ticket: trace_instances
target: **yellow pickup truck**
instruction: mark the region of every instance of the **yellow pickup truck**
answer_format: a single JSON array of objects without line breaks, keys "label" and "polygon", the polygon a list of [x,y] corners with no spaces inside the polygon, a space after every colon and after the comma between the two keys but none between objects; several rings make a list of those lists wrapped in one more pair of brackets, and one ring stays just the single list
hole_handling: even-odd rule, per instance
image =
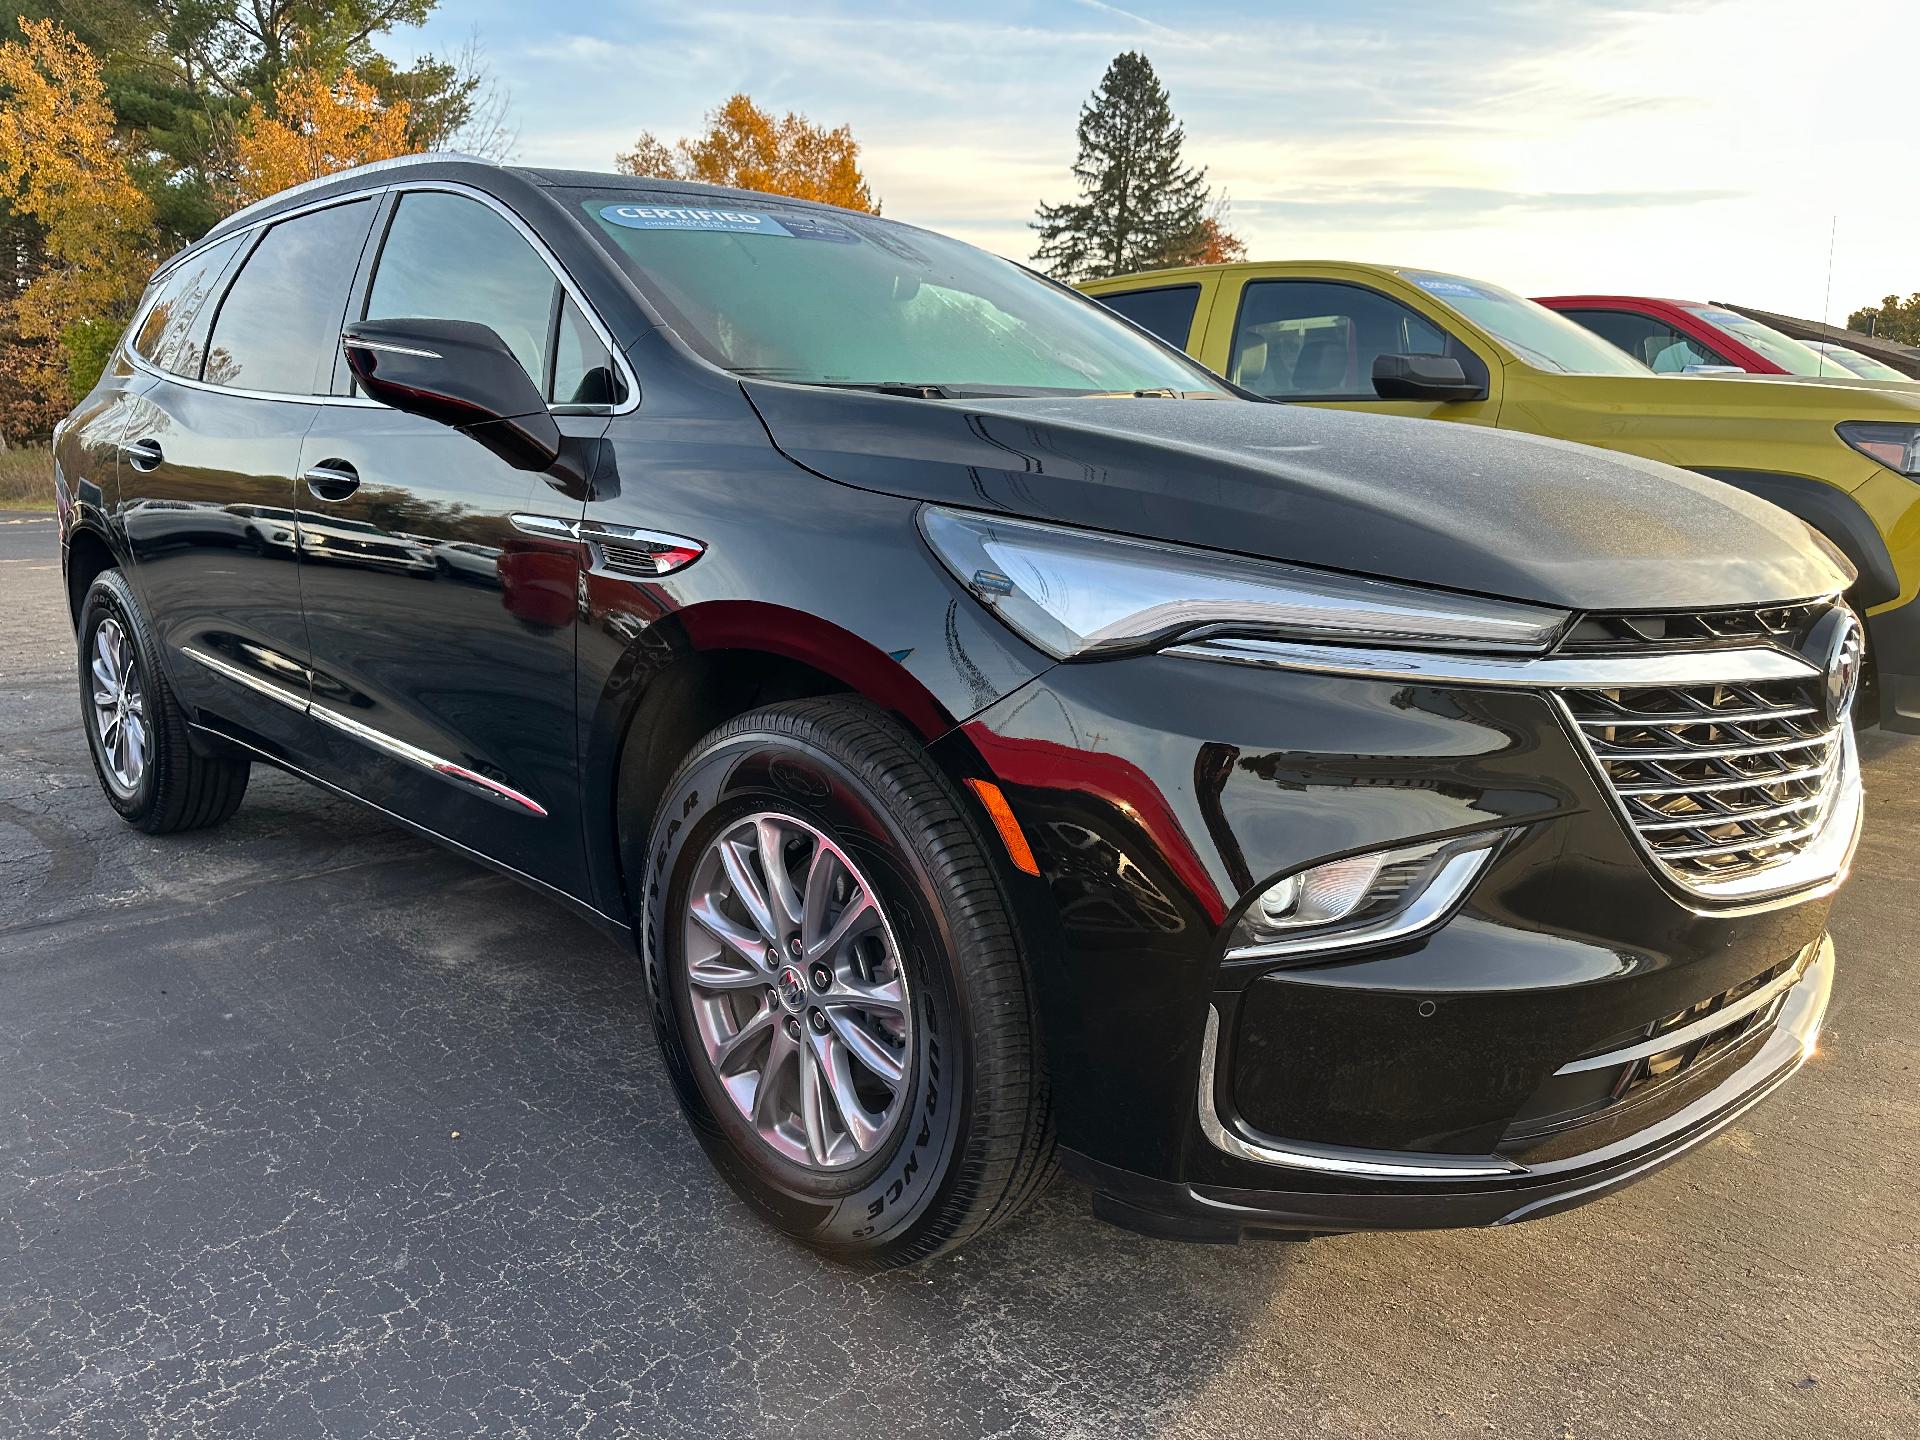
[{"label": "yellow pickup truck", "polygon": [[1848,557],[1859,574],[1849,599],[1868,616],[1873,679],[1862,699],[1862,720],[1877,715],[1887,728],[1920,732],[1920,386],[1786,377],[1660,375],[1572,321],[1497,285],[1427,270],[1355,263],[1302,261],[1187,267],[1085,283],[1086,293],[1250,391],[1279,400],[1510,428],[1619,450],[1695,470],[1756,494],[1801,516]]}]

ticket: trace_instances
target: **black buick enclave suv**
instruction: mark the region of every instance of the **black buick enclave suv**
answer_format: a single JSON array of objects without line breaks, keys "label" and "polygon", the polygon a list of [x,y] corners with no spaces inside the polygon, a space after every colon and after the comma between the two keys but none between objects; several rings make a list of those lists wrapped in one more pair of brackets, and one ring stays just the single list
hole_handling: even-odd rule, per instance
[{"label": "black buick enclave suv", "polygon": [[1092,302],[985,253],[906,225],[759,194],[424,157],[351,171],[241,211],[164,267],[102,381],[58,434],[57,477],[87,734],[109,803],[154,834],[218,823],[238,806],[255,760],[303,775],[533,884],[637,945],[667,1065],[695,1130],[724,1176],[772,1223],[836,1258],[888,1266],[943,1252],[1018,1210],[1059,1163],[1091,1185],[1101,1215],[1148,1232],[1195,1239],[1518,1221],[1591,1199],[1676,1157],[1783,1082],[1810,1052],[1831,985],[1825,917],[1856,840],[1861,798],[1848,713],[1861,653],[1844,564],[1785,513],[1713,482],[1619,455],[1470,427],[1302,410],[1252,399]]}]

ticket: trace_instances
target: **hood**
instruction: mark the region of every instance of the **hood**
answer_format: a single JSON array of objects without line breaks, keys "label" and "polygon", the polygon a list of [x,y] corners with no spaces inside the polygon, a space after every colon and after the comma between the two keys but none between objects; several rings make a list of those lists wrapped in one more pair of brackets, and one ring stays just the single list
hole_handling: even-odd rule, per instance
[{"label": "hood", "polygon": [[749,381],[743,386],[782,452],[811,470],[850,486],[939,503],[1574,609],[1699,609],[1805,598],[1844,588],[1852,576],[1796,517],[1717,482],[1653,462],[1559,441],[1459,424],[1239,401],[1096,398],[932,401]]}]

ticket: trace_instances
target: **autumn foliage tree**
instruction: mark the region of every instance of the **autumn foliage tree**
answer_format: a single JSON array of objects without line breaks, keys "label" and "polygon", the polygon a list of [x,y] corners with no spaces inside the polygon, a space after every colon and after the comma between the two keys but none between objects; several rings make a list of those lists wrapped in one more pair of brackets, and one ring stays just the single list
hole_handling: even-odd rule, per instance
[{"label": "autumn foliage tree", "polygon": [[1920,291],[1904,299],[1898,295],[1887,295],[1878,306],[1871,305],[1850,313],[1846,327],[1855,332],[1910,345],[1920,345]]},{"label": "autumn foliage tree", "polygon": [[92,384],[107,349],[126,322],[151,267],[152,206],[130,175],[127,158],[114,137],[114,120],[94,57],[69,31],[45,20],[21,22],[19,38],[0,45],[0,202],[38,232],[37,264],[17,292],[5,298],[0,367],[0,428],[11,434],[42,432]]},{"label": "autumn foliage tree", "polygon": [[409,133],[410,106],[404,101],[383,102],[378,92],[348,68],[333,80],[313,71],[292,71],[283,77],[275,92],[275,114],[256,104],[236,148],[236,192],[241,203],[259,199],[291,186],[356,165],[399,156],[413,151]]},{"label": "autumn foliage tree", "polygon": [[792,111],[777,119],[754,103],[745,93],[737,93],[707,115],[705,132],[670,145],[643,131],[632,149],[617,156],[616,168],[626,174],[655,178],[682,179],[805,199],[878,214],[880,208],[859,166],[859,146],[847,124],[829,130]]}]

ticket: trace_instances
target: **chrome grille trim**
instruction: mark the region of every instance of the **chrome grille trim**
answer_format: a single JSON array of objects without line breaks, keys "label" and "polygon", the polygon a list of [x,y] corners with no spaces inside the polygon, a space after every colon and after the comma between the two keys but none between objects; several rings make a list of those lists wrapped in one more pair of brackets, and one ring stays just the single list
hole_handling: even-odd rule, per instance
[{"label": "chrome grille trim", "polygon": [[1860,817],[1858,769],[1850,720],[1826,720],[1819,676],[1733,683],[1699,683],[1638,688],[1568,687],[1556,692],[1555,701],[1642,851],[1664,877],[1695,894],[1719,900],[1759,899],[1838,880],[1847,866]]}]

